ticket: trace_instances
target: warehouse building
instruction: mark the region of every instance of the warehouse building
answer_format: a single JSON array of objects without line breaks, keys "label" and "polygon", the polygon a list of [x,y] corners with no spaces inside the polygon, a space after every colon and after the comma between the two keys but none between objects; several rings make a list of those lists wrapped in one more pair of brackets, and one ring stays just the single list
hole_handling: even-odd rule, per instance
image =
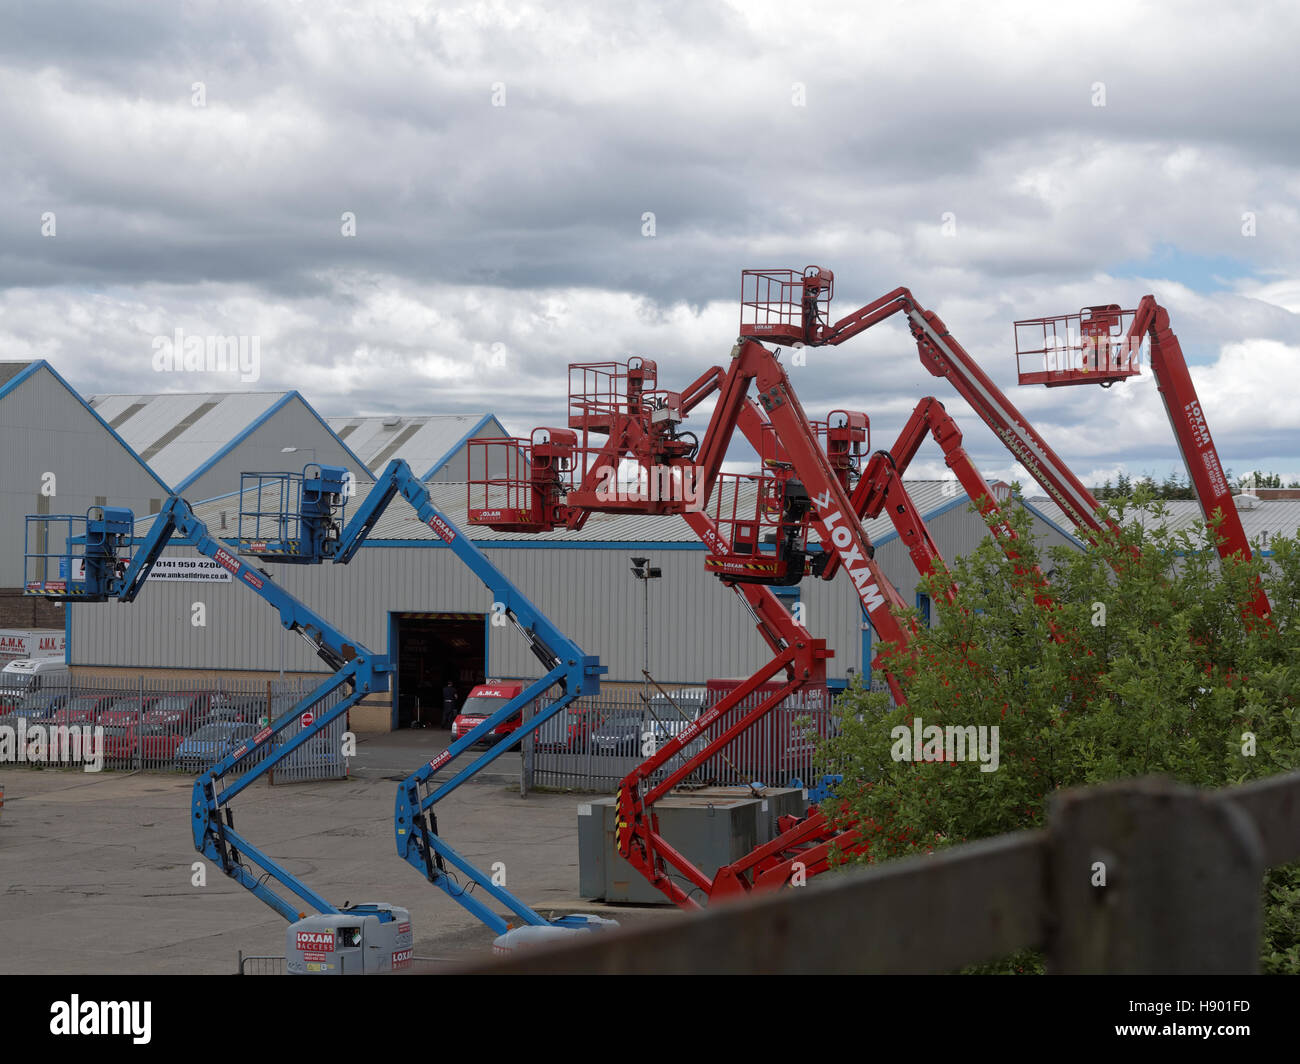
[{"label": "warehouse building", "polygon": [[[476,464],[468,475],[475,478],[482,476],[483,451],[469,446],[470,439],[504,438],[510,435],[494,414],[487,413],[463,415],[399,415],[329,418],[328,423],[341,440],[363,459],[371,474],[377,477],[392,459],[404,459],[421,480],[428,482],[462,481],[466,479],[472,453]],[[500,452],[493,447],[493,456]]]},{"label": "warehouse building", "polygon": [[364,461],[337,437],[322,417],[296,391],[272,392],[186,393],[141,395],[94,395],[89,404],[140,456],[171,489],[191,500],[206,499],[239,490],[241,472],[298,469],[310,462],[340,465],[356,470],[366,469]]},{"label": "warehouse building", "polygon": [[[748,675],[770,658],[741,600],[703,570],[704,548],[679,516],[593,514],[581,532],[555,531],[532,537],[477,528],[471,534],[496,565],[566,633],[608,667],[608,684],[640,684],[644,667],[664,686],[700,684],[712,677]],[[400,498],[390,507],[350,566],[281,566],[272,571],[276,581],[373,652],[389,654],[397,666],[393,690],[351,711],[352,728],[373,731],[401,727],[438,704],[441,685],[450,678],[462,691],[481,679],[537,676],[537,664],[514,628],[492,626],[492,596]],[[321,672],[308,644],[281,629],[276,615],[257,595],[231,581],[196,583],[167,580],[147,588],[133,606],[80,604],[71,609],[68,639],[73,666],[95,673],[192,670],[206,676],[255,673],[295,675]],[[871,640],[850,585],[842,576],[829,583],[808,579],[792,590],[804,604],[806,625],[833,648],[832,678],[861,673],[871,656]],[[989,532],[953,481],[914,481],[906,485],[941,552],[948,559],[967,553]],[[908,603],[927,608],[907,551],[886,518],[865,524],[883,570]],[[234,494],[198,505],[195,510],[216,535],[232,536],[237,525],[239,497]],[[465,485],[439,482],[430,489],[436,504],[462,529],[467,529]],[[1073,541],[1058,525],[1034,513],[1034,532],[1047,546]],[[654,581],[637,580],[630,570],[632,557],[644,557],[663,574]],[[190,623],[197,600],[204,603],[205,627]],[[171,548],[168,554],[189,555],[187,548]]]},{"label": "warehouse building", "polygon": [[[109,502],[130,508],[139,515],[158,511],[168,493],[166,483],[156,475],[125,440],[107,424],[46,361],[0,363],[0,629],[64,629],[64,608],[42,600],[23,596],[25,520],[27,514],[84,514],[89,507]],[[32,549],[45,550],[38,542]]]},{"label": "warehouse building", "polygon": [[[1296,538],[1300,533],[1300,489],[1258,489],[1235,496],[1234,501],[1248,542],[1261,546],[1265,555],[1270,554],[1269,545],[1274,538],[1281,536]],[[1152,509],[1143,510],[1130,507],[1126,512],[1125,521],[1138,520],[1147,529],[1160,525],[1171,531],[1188,530],[1205,521],[1198,500],[1161,500],[1159,515]],[[1051,521],[1060,524],[1066,520],[1059,506],[1047,497],[1035,497],[1027,502]]]}]

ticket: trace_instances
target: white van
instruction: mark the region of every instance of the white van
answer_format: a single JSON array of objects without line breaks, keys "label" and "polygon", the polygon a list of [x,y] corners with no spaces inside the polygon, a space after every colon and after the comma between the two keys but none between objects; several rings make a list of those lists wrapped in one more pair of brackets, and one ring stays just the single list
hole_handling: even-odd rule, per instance
[{"label": "white van", "polygon": [[56,659],[28,659],[11,660],[0,672],[0,704],[16,703],[27,694],[39,688],[66,685],[70,679],[70,670],[64,661]]}]

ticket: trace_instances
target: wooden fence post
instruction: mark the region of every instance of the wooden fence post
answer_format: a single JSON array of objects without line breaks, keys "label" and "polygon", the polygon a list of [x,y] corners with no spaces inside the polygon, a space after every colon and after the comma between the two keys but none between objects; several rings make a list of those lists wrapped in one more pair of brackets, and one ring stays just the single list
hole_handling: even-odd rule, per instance
[{"label": "wooden fence post", "polygon": [[1259,835],[1249,817],[1233,802],[1165,780],[1148,778],[1062,792],[1049,803],[1048,910],[1056,915],[1048,933],[1048,970],[1057,973],[1253,973],[1258,970],[1264,857]]}]

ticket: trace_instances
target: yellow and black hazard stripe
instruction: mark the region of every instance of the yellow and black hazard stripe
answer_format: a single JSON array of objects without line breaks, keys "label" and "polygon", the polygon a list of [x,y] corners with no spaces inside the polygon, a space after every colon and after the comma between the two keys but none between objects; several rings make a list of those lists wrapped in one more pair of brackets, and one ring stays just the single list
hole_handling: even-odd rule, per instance
[{"label": "yellow and black hazard stripe", "polygon": [[706,569],[710,571],[737,571],[774,572],[778,567],[779,563],[775,561],[757,563],[749,562],[742,562],[730,559],[706,559]]}]

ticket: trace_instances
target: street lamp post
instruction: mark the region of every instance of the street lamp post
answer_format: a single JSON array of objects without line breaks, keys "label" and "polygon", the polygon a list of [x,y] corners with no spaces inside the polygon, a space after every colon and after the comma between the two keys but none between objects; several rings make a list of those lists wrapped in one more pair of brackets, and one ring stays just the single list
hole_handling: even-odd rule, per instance
[{"label": "street lamp post", "polygon": [[661,578],[662,572],[660,568],[649,566],[649,558],[639,557],[633,557],[631,570],[635,578],[643,582],[644,590],[644,626],[645,648],[645,672],[648,678],[643,681],[643,689],[648,696],[649,690],[648,676],[650,672],[649,611],[649,580]]}]

